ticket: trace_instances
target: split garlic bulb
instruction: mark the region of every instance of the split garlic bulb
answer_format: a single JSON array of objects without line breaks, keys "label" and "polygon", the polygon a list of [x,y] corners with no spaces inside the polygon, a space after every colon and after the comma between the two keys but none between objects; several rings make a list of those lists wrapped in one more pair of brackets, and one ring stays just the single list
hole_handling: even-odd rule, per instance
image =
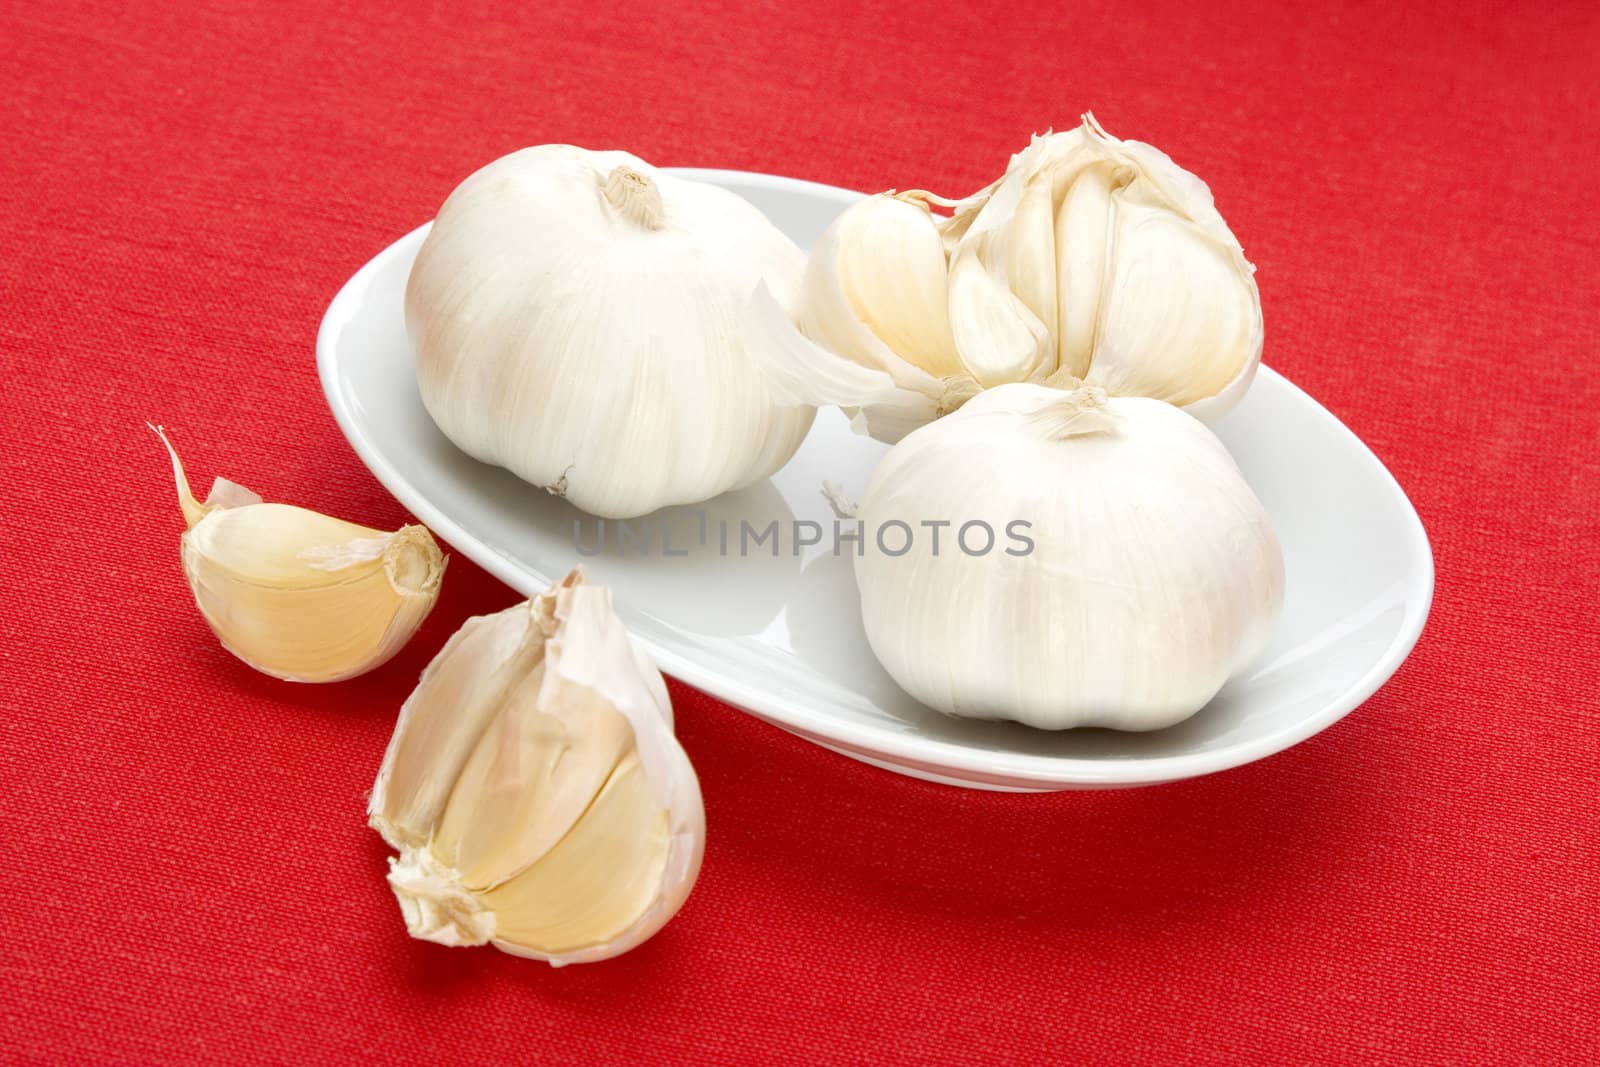
[{"label": "split garlic bulb", "polygon": [[459,447],[601,517],[631,518],[664,506],[697,502],[761,480],[780,468],[800,445],[814,417],[814,408],[782,399],[769,388],[746,321],[752,297],[762,285],[787,308],[803,274],[804,254],[751,204],[725,189],[664,174],[630,154],[547,144],[513,153],[470,175],[446,200],[414,263],[405,295],[405,311],[423,401],[438,427]]},{"label": "split garlic bulb", "polygon": [[491,943],[506,952],[562,964],[615,957],[649,938],[679,910],[697,878],[704,845],[704,816],[697,776],[673,732],[672,711],[662,676],[631,643],[603,588],[586,585],[576,570],[546,594],[493,615],[470,619],[435,658],[402,709],[370,798],[369,822],[400,855],[390,861],[389,881],[412,936],[452,946]]},{"label": "split garlic bulb", "polygon": [[[810,386],[794,390],[814,403],[836,403],[860,414],[872,434],[888,441],[957,407],[984,388],[1029,381],[1070,390],[1083,383],[1103,387],[1110,395],[1163,399],[1211,422],[1239,402],[1253,378],[1263,345],[1259,294],[1239,243],[1216,210],[1207,186],[1150,145],[1112,138],[1087,115],[1078,129],[1040,136],[1013,158],[1003,178],[970,197],[954,202],[922,191],[872,196],[847,209],[824,234],[808,265],[800,301],[800,326],[809,338],[868,374],[828,366],[816,351],[793,356],[810,361]],[[930,204],[954,208],[949,217],[932,214]]]},{"label": "split garlic bulb", "polygon": [[219,477],[204,504],[194,499],[178,456],[163,432],[153,427],[168,449],[187,529],[181,540],[182,567],[200,611],[224,647],[256,670],[289,681],[324,682],[348,679],[382,665],[405,645],[432,609],[439,592],[446,561],[426,528],[412,524],[391,532],[364,527],[291,505],[269,503],[235,483]]},{"label": "split garlic bulb", "polygon": [[1204,707],[1229,677],[1263,650],[1281,608],[1284,580],[1282,554],[1267,515],[1221,442],[1202,423],[1165,402],[1142,398],[1109,398],[1096,386],[1066,392],[1023,382],[987,389],[956,412],[909,434],[891,449],[873,473],[858,510],[867,539],[855,566],[865,630],[876,657],[903,689],[932,708],[963,717],[1013,719],[1046,729],[1091,725],[1143,731],[1172,725]]}]

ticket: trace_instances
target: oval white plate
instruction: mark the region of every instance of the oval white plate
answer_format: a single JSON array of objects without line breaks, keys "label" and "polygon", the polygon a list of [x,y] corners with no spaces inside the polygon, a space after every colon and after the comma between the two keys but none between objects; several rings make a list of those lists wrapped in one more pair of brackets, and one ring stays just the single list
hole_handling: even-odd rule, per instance
[{"label": "oval white plate", "polygon": [[[388,247],[348,280],[327,311],[318,336],[319,374],[332,411],[359,456],[401,502],[460,551],[524,595],[533,594],[581,560],[595,580],[612,587],[619,612],[668,674],[816,743],[900,773],[965,786],[1020,790],[1130,786],[1185,778],[1239,765],[1275,753],[1327,727],[1367,698],[1394,672],[1418,639],[1433,595],[1433,559],[1420,521],[1401,489],[1373,454],[1331,414],[1279,375],[1263,367],[1245,402],[1216,427],[1276,523],[1286,559],[1287,599],[1274,641],[1255,666],[1233,679],[1203,711],[1179,726],[1146,735],[1087,729],[1049,734],[1013,724],[956,721],[928,710],[901,692],[875,663],[861,630],[849,558],[833,555],[831,512],[819,488],[828,479],[856,497],[884,446],[853,434],[838,411],[823,411],[798,455],[771,481],[694,508],[669,509],[649,518],[645,551],[636,539],[620,546],[616,523],[606,523],[604,552],[581,559],[602,537],[600,521],[456,450],[436,429],[420,402],[403,321],[403,289],[426,225]],[[805,249],[837,213],[861,194],[797,180],[731,171],[691,170],[679,173],[730,188],[754,203]],[[784,531],[783,555],[738,555],[741,519],[759,529],[776,518]],[[822,544],[794,553],[791,520],[816,521],[826,533]],[[732,556],[719,555],[719,530],[728,522]]]}]

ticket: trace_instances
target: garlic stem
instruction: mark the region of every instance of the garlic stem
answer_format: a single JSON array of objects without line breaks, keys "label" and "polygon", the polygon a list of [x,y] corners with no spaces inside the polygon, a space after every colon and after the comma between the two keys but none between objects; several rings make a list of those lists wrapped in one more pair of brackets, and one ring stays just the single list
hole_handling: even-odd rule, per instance
[{"label": "garlic stem", "polygon": [[647,176],[625,165],[619,165],[611,171],[603,190],[606,199],[625,217],[643,229],[656,230],[661,228],[664,214],[661,196],[654,182]]},{"label": "garlic stem", "polygon": [[1114,431],[1117,425],[1116,417],[1108,409],[1106,391],[1099,387],[1085,386],[1051,399],[1026,418],[1025,423],[1045,440],[1060,441],[1070,438]]},{"label": "garlic stem", "polygon": [[210,506],[201,503],[194,497],[179,456],[164,433],[164,428],[147,422],[147,426],[159,437],[169,453],[181,509],[186,523],[186,528],[192,528],[212,510]]}]

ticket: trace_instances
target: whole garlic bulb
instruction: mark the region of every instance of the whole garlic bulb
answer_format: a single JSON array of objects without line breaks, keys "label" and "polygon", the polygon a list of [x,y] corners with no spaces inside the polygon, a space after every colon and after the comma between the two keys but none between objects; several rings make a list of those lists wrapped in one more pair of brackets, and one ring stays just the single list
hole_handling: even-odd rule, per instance
[{"label": "whole garlic bulb", "polygon": [[626,519],[668,505],[698,502],[763,479],[782,466],[798,447],[814,417],[814,408],[777,397],[767,382],[747,321],[752,297],[762,285],[786,308],[794,298],[804,266],[804,254],[751,204],[727,190],[665,174],[629,154],[548,144],[512,153],[471,174],[445,201],[416,258],[405,293],[405,313],[423,401],[438,427],[459,447],[599,516]]},{"label": "whole garlic bulb", "polygon": [[1143,398],[1109,398],[1095,386],[1068,392],[1023,382],[987,389],[958,411],[911,433],[892,448],[873,473],[859,507],[867,542],[855,565],[865,629],[875,656],[902,688],[932,708],[962,717],[1014,719],[1043,728],[1090,726],[1146,731],[1172,725],[1202,708],[1232,674],[1262,652],[1281,608],[1284,580],[1282,554],[1267,515],[1220,441],[1202,423],[1167,403]]},{"label": "whole garlic bulb", "polygon": [[493,615],[469,619],[430,664],[399,716],[370,798],[369,822],[400,855],[390,861],[389,880],[412,936],[451,946],[491,943],[509,953],[545,960],[555,965],[604,959],[625,952],[654,934],[679,910],[699,875],[706,823],[694,768],[673,734],[672,710],[662,676],[631,643],[603,588],[588,586],[576,570],[547,593]]},{"label": "whole garlic bulb", "polygon": [[[872,196],[849,208],[830,226],[809,261],[799,306],[800,329],[817,344],[870,373],[868,378],[828,367],[820,352],[797,349],[790,357],[808,361],[811,387],[794,390],[815,403],[835,403],[860,413],[873,435],[892,442],[909,429],[954,409],[982,389],[1013,382],[1034,382],[1069,389],[1085,384],[1102,386],[1110,395],[1161,398],[1209,422],[1233,407],[1246,392],[1261,357],[1263,320],[1252,267],[1217,210],[1205,184],[1150,145],[1112,138],[1088,115],[1078,129],[1039,136],[1012,160],[1002,179],[956,202],[922,191]],[[930,204],[954,208],[949,217],[932,214]]]}]

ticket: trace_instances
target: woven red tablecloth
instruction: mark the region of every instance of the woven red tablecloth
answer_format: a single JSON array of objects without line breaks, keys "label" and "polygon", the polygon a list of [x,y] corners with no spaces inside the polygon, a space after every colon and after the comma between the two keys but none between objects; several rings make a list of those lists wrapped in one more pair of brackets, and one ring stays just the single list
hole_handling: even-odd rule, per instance
[{"label": "woven red tablecloth", "polygon": [[[7,581],[0,616],[0,838],[8,878],[0,908],[0,1058],[28,1061],[614,1062],[1206,1061],[1597,1062],[1600,722],[1600,333],[1597,206],[1600,15],[1592,4],[1285,4],[995,4],[987,13],[902,4],[831,15],[788,4],[455,3],[357,15],[338,4],[9,3],[0,17],[0,325],[5,421],[0,476]],[[178,567],[179,513],[150,418],[173,430],[199,485],[224,472],[265,494],[384,526],[405,518],[340,436],[317,388],[312,341],[325,304],[356,266],[429,215],[468,171],[520,145],[557,141],[631,149],[655,163],[756,169],[851,186],[969,191],[991,179],[1034,129],[1069,126],[1088,107],[1115,133],[1157,143],[1207,180],[1259,271],[1270,364],[1317,397],[1371,445],[1416,502],[1437,554],[1435,611],[1413,657],[1375,698],[1325,734],[1261,763],[1181,785],[1112,793],[999,796],[923,784],[849,762],[676,685],[682,739],[701,773],[711,833],[703,876],[685,911],[657,938],[621,961],[557,971],[488,950],[449,950],[406,938],[362,806],[398,705],[449,631],[514,597],[458,555],[421,636],[386,669],[346,685],[299,687],[254,674],[218,647],[195,610]]]}]

